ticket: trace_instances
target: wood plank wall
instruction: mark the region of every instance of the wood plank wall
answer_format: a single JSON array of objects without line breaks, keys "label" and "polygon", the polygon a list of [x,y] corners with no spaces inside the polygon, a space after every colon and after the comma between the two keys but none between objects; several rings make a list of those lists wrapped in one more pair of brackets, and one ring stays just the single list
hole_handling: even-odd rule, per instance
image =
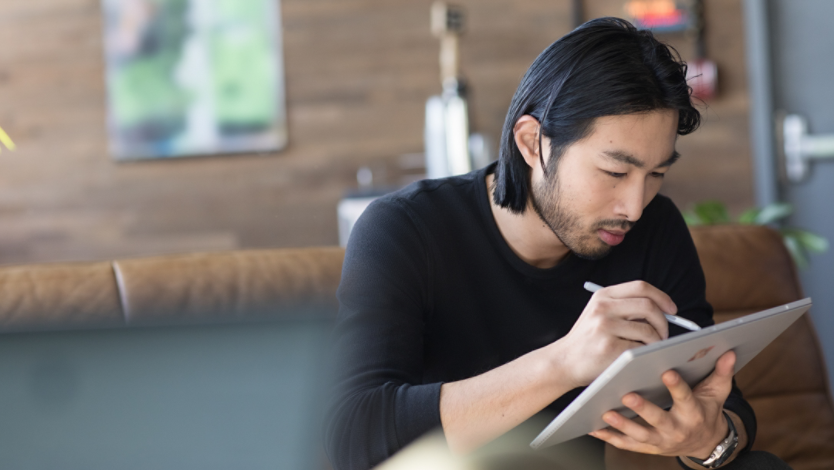
[{"label": "wood plank wall", "polygon": [[[357,167],[373,167],[378,182],[398,185],[400,155],[422,152],[423,108],[426,97],[439,92],[438,43],[429,33],[429,0],[282,0],[290,144],[286,150],[273,154],[200,158],[116,164],[107,154],[100,4],[98,0],[3,0],[0,4],[0,123],[16,140],[19,151],[0,153],[0,263],[94,260],[165,253],[243,248],[325,245],[337,243],[336,204],[345,191],[354,188]],[[680,205],[715,196],[737,209],[752,203],[752,192],[747,131],[747,103],[739,0],[708,0],[711,45],[722,68],[722,95],[709,110],[710,122],[697,135],[682,139],[680,146],[685,156],[669,180],[667,191]],[[468,31],[462,42],[464,72],[471,82],[473,128],[498,139],[509,101],[522,74],[540,51],[571,28],[571,0],[461,0],[468,13]],[[586,0],[586,14],[621,14],[621,7],[613,0]]]}]

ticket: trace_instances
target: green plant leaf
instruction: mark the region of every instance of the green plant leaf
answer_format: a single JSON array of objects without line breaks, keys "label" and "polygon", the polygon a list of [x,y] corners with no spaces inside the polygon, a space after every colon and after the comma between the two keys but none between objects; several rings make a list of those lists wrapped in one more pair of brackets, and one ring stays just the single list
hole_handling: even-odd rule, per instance
[{"label": "green plant leaf", "polygon": [[714,201],[706,201],[696,204],[693,210],[705,226],[706,225],[724,224],[730,222],[730,218],[726,206],[723,202],[712,200]]},{"label": "green plant leaf", "polygon": [[755,223],[759,225],[765,225],[773,223],[786,217],[793,213],[793,206],[788,203],[773,203],[762,208],[756,218]]},{"label": "green plant leaf", "polygon": [[804,269],[808,267],[808,260],[806,254],[797,238],[790,234],[785,234],[783,239],[787,248],[795,262],[800,269]]},{"label": "green plant leaf", "polygon": [[[801,270],[809,267],[809,255],[815,253],[822,253],[828,251],[830,245],[827,238],[805,230],[793,227],[784,227],[780,229],[784,242],[795,263]],[[720,201],[708,200],[695,204],[691,210],[682,213],[688,226],[711,225],[730,223],[730,218],[725,204]],[[793,206],[788,203],[773,203],[761,209],[753,208],[744,211],[738,218],[738,223],[748,225],[767,225],[779,222],[793,213]]]},{"label": "green plant leaf", "polygon": [[742,213],[738,219],[739,224],[750,225],[755,224],[758,216],[761,210],[757,208],[751,208]]},{"label": "green plant leaf", "polygon": [[829,248],[829,243],[826,238],[805,230],[793,228],[786,228],[781,231],[787,236],[791,236],[796,239],[804,250],[814,253],[825,253]]},{"label": "green plant leaf", "polygon": [[692,211],[684,211],[682,214],[687,225],[688,226],[697,226],[704,225],[702,220]]}]

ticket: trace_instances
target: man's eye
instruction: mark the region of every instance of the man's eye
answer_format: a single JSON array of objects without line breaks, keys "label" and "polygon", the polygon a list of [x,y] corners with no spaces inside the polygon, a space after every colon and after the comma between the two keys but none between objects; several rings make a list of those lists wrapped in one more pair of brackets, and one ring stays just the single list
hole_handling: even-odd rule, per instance
[{"label": "man's eye", "polygon": [[606,174],[615,178],[623,178],[628,174],[624,173],[620,173],[605,171]]},{"label": "man's eye", "polygon": [[652,172],[651,175],[652,177],[659,178],[664,178],[665,174],[665,173],[656,172]]}]

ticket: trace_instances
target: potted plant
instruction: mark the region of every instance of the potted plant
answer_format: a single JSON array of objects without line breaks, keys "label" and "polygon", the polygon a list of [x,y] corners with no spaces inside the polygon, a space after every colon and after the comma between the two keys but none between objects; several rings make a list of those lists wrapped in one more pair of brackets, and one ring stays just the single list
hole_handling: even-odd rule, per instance
[{"label": "potted plant", "polygon": [[[735,223],[747,225],[769,225],[777,229],[782,235],[785,244],[797,265],[804,270],[808,265],[808,258],[810,254],[827,252],[829,245],[828,240],[824,237],[806,230],[785,225],[784,220],[793,213],[793,205],[786,203],[774,203],[761,208],[752,208],[745,211],[736,219]],[[719,201],[703,201],[694,205],[692,209],[682,212],[688,226],[727,224],[733,223],[725,204]]]}]

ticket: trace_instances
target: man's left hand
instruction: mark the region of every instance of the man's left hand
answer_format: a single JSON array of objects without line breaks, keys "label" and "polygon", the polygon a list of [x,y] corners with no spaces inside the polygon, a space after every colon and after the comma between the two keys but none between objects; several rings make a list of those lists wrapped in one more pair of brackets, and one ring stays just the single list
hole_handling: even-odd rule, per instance
[{"label": "man's left hand", "polygon": [[615,411],[605,412],[603,419],[611,428],[595,431],[589,434],[621,449],[641,453],[669,456],[690,456],[705,460],[720,441],[726,437],[728,430],[727,422],[722,413],[724,404],[732,388],[733,369],[736,357],[734,352],[730,351],[718,358],[714,372],[693,389],[675,372],[670,370],[663,374],[662,380],[669,390],[673,400],[673,406],[667,412],[633,392],[622,398],[622,404],[634,411],[646,424],[639,424]]}]

